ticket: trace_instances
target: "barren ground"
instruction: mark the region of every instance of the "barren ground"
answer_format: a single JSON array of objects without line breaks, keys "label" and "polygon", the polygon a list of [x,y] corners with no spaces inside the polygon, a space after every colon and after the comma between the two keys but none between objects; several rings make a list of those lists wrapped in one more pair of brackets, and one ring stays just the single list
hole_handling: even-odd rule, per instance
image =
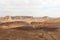
[{"label": "barren ground", "polygon": [[30,30],[26,29],[28,30],[24,29],[20,29],[16,28],[17,29],[0,29],[0,40],[60,40],[60,30],[50,30],[46,29],[48,30],[40,29],[35,29],[37,30],[30,29],[32,30],[28,29]]}]

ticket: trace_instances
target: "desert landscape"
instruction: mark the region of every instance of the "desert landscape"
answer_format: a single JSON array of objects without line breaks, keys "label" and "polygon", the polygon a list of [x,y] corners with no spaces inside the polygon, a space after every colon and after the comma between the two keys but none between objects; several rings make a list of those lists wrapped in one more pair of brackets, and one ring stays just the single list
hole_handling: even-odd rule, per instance
[{"label": "desert landscape", "polygon": [[60,18],[51,18],[46,16],[44,17],[38,17],[24,16],[8,16],[4,17],[0,17],[0,40],[60,40]]}]

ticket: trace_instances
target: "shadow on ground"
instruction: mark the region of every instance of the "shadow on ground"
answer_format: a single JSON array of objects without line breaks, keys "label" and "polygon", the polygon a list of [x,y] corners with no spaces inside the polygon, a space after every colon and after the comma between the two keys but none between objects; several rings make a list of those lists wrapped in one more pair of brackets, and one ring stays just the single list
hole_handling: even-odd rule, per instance
[{"label": "shadow on ground", "polygon": [[50,31],[58,31],[59,28],[50,28],[44,27],[38,28],[34,28],[30,26],[22,26],[24,27],[19,27],[13,28],[11,29],[22,30],[39,30]]}]

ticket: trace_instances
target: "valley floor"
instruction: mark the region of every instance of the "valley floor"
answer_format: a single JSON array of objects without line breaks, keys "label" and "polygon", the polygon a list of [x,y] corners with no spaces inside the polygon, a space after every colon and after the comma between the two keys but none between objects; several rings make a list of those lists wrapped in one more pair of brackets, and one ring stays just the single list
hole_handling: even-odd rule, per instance
[{"label": "valley floor", "polygon": [[35,30],[27,30],[23,29],[25,30],[21,29],[0,29],[0,40],[60,40],[60,30],[50,31],[41,29]]}]

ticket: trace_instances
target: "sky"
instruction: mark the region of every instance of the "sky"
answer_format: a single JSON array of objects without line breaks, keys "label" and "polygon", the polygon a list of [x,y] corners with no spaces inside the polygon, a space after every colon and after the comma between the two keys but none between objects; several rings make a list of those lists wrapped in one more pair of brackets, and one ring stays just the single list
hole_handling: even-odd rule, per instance
[{"label": "sky", "polygon": [[0,16],[29,16],[40,17],[45,16],[56,17],[60,17],[60,0],[0,0]]}]

